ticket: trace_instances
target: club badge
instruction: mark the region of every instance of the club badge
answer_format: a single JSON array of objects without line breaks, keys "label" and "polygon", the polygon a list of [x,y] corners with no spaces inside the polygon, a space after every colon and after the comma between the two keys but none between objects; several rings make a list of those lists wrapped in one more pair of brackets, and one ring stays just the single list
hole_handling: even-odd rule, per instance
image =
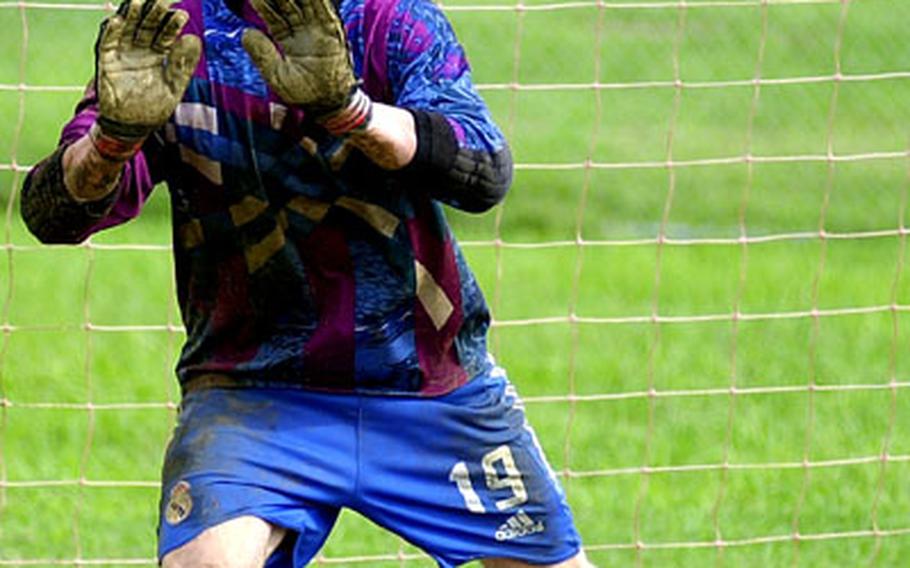
[{"label": "club badge", "polygon": [[185,481],[180,481],[171,489],[165,511],[165,520],[171,525],[177,525],[188,517],[191,512],[193,505],[192,497],[190,491],[190,484]]}]

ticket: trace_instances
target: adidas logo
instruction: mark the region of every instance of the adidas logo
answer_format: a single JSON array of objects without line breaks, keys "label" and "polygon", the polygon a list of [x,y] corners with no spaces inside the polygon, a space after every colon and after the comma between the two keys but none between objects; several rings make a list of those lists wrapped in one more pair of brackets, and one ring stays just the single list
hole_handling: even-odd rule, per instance
[{"label": "adidas logo", "polygon": [[545,531],[545,527],[542,521],[535,521],[521,509],[500,526],[495,535],[496,541],[504,541],[531,535]]}]

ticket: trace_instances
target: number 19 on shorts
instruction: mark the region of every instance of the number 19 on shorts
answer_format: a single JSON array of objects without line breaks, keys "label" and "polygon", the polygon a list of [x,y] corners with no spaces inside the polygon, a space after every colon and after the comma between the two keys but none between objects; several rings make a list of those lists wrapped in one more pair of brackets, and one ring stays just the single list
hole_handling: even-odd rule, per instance
[{"label": "number 19 on shorts", "polygon": [[[496,508],[501,511],[522,505],[528,500],[527,492],[509,446],[502,445],[484,455],[481,461],[487,488],[492,491],[511,489],[512,496],[495,501]],[[468,510],[473,513],[486,513],[485,508],[471,481],[467,464],[463,461],[458,461],[450,471],[449,480],[455,484],[463,499]]]}]

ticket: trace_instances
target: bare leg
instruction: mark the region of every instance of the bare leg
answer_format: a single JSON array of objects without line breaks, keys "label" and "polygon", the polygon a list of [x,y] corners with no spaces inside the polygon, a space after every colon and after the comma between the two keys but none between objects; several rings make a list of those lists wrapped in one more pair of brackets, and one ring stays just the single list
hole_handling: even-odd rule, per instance
[{"label": "bare leg", "polygon": [[168,553],[162,560],[162,568],[261,568],[267,559],[277,548],[286,533],[285,529],[272,525],[259,518],[251,516],[243,516],[225,522],[208,529],[188,543]]},{"label": "bare leg", "polygon": [[595,568],[587,559],[585,554],[582,550],[574,557],[560,563],[543,565],[535,564],[530,564],[520,561],[502,558],[491,558],[482,560],[482,563],[485,568]]}]

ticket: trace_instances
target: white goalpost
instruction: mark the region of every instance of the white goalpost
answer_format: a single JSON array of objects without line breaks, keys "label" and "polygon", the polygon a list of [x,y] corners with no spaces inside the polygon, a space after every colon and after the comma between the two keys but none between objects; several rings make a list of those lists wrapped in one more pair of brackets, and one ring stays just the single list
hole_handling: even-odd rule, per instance
[{"label": "white goalpost", "polygon": [[[521,392],[530,418],[569,497],[590,559],[598,565],[890,565],[910,553],[910,490],[902,486],[910,467],[910,280],[907,215],[910,210],[910,61],[901,61],[910,8],[873,0],[448,0],[440,3],[465,44],[477,84],[514,148],[515,184],[502,206],[480,218],[451,213],[460,243],[478,275],[495,319],[489,345]],[[0,1],[0,46],[10,50],[0,68],[0,190],[4,209],[0,301],[0,566],[77,565],[153,565],[159,462],[180,401],[172,367],[184,335],[175,303],[165,189],[156,190],[149,217],[74,247],[44,247],[28,236],[18,215],[19,191],[28,168],[50,149],[83,88],[77,73],[91,73],[90,49],[95,27],[113,4]],[[430,565],[420,550],[348,514],[315,563],[322,565]],[[48,49],[47,42],[63,40],[75,21],[80,45]],[[58,57],[63,82],[43,67]]]}]

